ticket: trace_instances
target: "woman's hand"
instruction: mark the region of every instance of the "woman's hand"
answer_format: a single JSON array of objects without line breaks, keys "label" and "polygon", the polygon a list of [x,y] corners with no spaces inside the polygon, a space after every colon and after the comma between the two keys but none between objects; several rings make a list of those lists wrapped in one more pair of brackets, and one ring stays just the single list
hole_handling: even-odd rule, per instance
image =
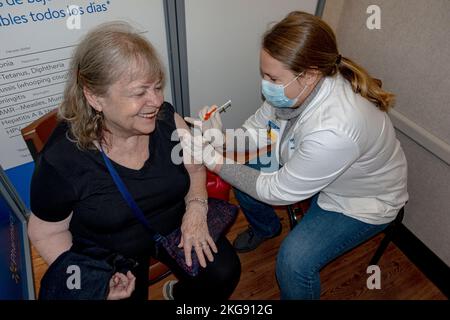
[{"label": "woman's hand", "polygon": [[186,263],[189,267],[192,265],[191,251],[193,246],[199,260],[200,265],[204,268],[206,267],[205,255],[211,263],[214,259],[211,249],[215,253],[217,253],[217,248],[209,233],[207,222],[207,209],[205,205],[193,201],[188,204],[186,209],[186,213],[184,214],[181,228],[182,234],[181,240],[178,246],[180,248],[184,248]]},{"label": "woman's hand", "polygon": [[124,299],[130,297],[132,293],[135,289],[135,282],[136,278],[129,270],[125,276],[123,273],[116,272],[111,278],[109,284],[109,292],[106,300],[117,300]]}]

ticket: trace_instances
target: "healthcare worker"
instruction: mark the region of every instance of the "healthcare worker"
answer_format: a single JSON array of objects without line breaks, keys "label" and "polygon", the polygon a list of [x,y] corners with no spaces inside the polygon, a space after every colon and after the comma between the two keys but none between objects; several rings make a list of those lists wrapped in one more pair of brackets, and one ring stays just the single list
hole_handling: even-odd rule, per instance
[{"label": "healthcare worker", "polygon": [[[407,162],[387,112],[395,97],[382,89],[378,80],[374,79],[360,66],[339,54],[334,33],[328,25],[318,17],[302,12],[291,12],[264,35],[260,55],[260,65],[264,103],[242,126],[256,146],[258,140],[273,143],[272,151],[277,155],[280,167],[274,172],[262,172],[250,166],[223,160],[220,144],[208,142],[208,129],[222,130],[219,112],[213,113],[209,120],[202,122],[203,139],[191,139],[191,135],[181,135],[184,152],[189,153],[236,188],[236,196],[251,226],[234,241],[235,250],[242,252],[253,250],[263,241],[280,233],[281,224],[271,205],[286,205],[295,203],[312,197],[311,206],[300,222],[283,241],[277,257],[276,272],[282,299],[319,299],[321,290],[319,272],[327,263],[385,229],[408,200],[407,187]],[[201,120],[211,108],[206,107],[200,111]],[[266,138],[259,136],[266,132]]]}]

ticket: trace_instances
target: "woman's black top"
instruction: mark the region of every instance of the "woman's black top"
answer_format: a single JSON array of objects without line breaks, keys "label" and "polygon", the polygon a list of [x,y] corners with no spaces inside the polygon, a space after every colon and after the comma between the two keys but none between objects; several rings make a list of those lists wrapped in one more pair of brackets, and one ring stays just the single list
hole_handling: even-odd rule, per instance
[{"label": "woman's black top", "polygon": [[[37,160],[31,186],[31,211],[40,219],[51,222],[65,220],[73,210],[73,214],[70,224],[70,230],[75,240],[79,237],[94,241],[100,246],[116,251],[128,257],[134,257],[153,254],[154,245],[151,237],[143,225],[138,221],[118,190],[99,152],[95,150],[80,151],[75,144],[68,139],[68,125],[62,121],[55,129]],[[171,158],[172,151],[179,141],[171,141],[172,134],[176,127],[174,119],[174,108],[168,103],[164,103],[158,115],[155,130],[150,136],[149,151],[149,158],[140,170],[135,170],[124,167],[112,161],[113,165],[136,202],[146,216],[153,229],[164,235],[180,226],[185,209],[184,198],[190,186],[189,176],[183,164],[174,164]]]}]

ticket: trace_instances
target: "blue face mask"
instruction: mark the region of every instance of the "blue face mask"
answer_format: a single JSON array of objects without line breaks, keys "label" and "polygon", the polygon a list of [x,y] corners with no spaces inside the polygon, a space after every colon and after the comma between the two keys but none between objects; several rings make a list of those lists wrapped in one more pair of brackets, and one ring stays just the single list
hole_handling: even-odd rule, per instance
[{"label": "blue face mask", "polygon": [[298,75],[286,85],[278,84],[273,83],[264,79],[262,81],[262,92],[267,102],[273,106],[279,108],[289,108],[293,106],[297,103],[298,99],[303,93],[306,90],[307,86],[303,89],[297,97],[293,99],[289,99],[285,94],[284,89],[287,87],[299,77],[303,74],[303,72]]}]

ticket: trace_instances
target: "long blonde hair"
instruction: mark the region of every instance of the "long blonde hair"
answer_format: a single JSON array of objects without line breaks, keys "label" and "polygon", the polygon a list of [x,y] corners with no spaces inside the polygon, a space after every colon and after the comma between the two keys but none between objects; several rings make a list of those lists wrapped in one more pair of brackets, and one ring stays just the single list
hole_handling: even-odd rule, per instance
[{"label": "long blonde hair", "polygon": [[95,149],[94,141],[103,141],[105,129],[103,115],[95,111],[89,104],[84,94],[84,88],[96,96],[105,96],[111,86],[123,76],[129,76],[131,80],[143,75],[155,81],[160,81],[163,87],[165,79],[164,70],[156,51],[151,44],[128,24],[124,22],[110,22],[101,25],[89,32],[78,45],[72,58],[69,76],[65,89],[63,101],[59,108],[58,117],[69,124],[70,132],[70,139],[74,141],[81,150],[88,149]]},{"label": "long blonde hair", "polygon": [[382,89],[380,80],[372,78],[365,69],[348,58],[341,56],[338,51],[336,38],[331,28],[322,20],[318,17],[304,12],[295,11],[290,13],[281,21],[273,26],[263,37],[262,46],[272,57],[281,62],[294,73],[297,74],[309,69],[314,69],[318,70],[325,76],[333,76],[339,71],[344,78],[350,82],[354,92],[374,103],[380,110],[387,111],[394,104],[394,95]]}]

